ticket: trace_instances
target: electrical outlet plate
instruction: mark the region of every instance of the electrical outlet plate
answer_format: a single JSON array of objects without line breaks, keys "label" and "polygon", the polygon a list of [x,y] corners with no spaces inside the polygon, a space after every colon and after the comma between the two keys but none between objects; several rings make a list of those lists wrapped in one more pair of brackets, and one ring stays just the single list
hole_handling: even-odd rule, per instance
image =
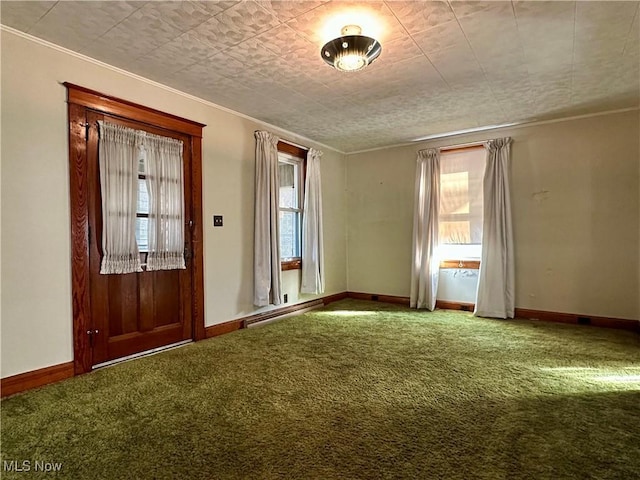
[{"label": "electrical outlet plate", "polygon": [[223,225],[223,216],[221,215],[214,215],[213,218],[213,226],[216,227],[222,227]]}]

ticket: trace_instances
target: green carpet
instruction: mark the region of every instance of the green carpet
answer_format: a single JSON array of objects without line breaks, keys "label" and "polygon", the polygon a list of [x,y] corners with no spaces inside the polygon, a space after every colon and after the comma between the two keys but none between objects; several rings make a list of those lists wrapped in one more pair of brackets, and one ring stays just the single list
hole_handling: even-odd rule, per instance
[{"label": "green carpet", "polygon": [[[529,321],[501,321],[475,318],[463,312],[423,312],[381,303],[346,300],[315,311],[248,330],[243,330],[102,370],[3,400],[2,405],[2,478],[131,479],[625,479],[640,478],[640,342],[637,334],[607,329]],[[61,472],[35,472],[36,461],[61,463]],[[8,472],[9,461],[28,462],[29,472]]]}]

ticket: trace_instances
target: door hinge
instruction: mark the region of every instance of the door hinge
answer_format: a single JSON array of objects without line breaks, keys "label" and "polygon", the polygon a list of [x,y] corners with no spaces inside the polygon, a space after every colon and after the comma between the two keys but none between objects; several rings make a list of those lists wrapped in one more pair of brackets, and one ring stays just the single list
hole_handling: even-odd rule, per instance
[{"label": "door hinge", "polygon": [[94,341],[95,337],[99,332],[98,328],[94,330],[87,330],[87,334],[89,337],[89,343],[91,348],[93,348],[95,343]]},{"label": "door hinge", "polygon": [[88,137],[90,125],[88,122],[83,122],[85,123],[80,122],[79,125],[85,128],[85,142],[88,141]]}]

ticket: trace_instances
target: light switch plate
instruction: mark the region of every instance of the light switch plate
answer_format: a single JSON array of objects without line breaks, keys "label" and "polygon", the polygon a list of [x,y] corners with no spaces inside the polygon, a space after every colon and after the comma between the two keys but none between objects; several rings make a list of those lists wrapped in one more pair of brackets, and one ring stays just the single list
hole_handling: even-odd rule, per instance
[{"label": "light switch plate", "polygon": [[222,227],[223,225],[223,216],[221,215],[214,215],[213,218],[213,226],[216,227]]}]

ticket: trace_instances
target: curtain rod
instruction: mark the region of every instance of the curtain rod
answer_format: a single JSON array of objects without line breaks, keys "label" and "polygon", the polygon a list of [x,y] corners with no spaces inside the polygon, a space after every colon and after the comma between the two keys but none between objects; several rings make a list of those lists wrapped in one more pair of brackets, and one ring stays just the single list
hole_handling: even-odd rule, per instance
[{"label": "curtain rod", "polygon": [[445,151],[452,150],[469,148],[485,146],[483,145],[489,140],[485,140],[483,141],[466,143],[453,145],[443,147],[439,147],[441,151]]},{"label": "curtain rod", "polygon": [[[301,145],[291,141],[278,137],[278,140],[284,143],[286,143],[292,146],[294,146],[300,148],[304,150],[310,150],[310,147]],[[256,130],[255,129],[254,134],[258,132],[263,131],[264,130]]]}]

